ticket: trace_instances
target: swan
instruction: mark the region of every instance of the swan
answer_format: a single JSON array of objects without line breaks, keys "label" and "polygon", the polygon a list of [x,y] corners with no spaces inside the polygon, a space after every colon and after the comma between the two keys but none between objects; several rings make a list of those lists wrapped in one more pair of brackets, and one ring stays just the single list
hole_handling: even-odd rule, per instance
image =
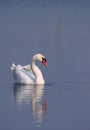
[{"label": "swan", "polygon": [[45,57],[46,56],[44,56],[41,54],[36,54],[32,57],[31,64],[26,65],[22,66],[20,65],[16,65],[13,63],[12,62],[11,68],[11,72],[13,76],[14,82],[14,83],[25,84],[34,84],[41,85],[45,83],[45,81],[43,77],[43,75],[41,71],[35,63],[38,61],[42,62],[43,65],[47,67],[47,62],[45,61],[47,61]]}]

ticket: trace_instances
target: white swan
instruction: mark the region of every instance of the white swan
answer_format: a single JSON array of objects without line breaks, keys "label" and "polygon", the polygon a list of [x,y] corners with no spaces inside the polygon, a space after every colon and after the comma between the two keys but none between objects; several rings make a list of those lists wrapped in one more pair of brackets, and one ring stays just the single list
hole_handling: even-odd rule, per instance
[{"label": "white swan", "polygon": [[47,65],[46,61],[47,61],[45,57],[41,54],[37,54],[33,56],[31,62],[31,64],[23,66],[19,65],[15,65],[14,62],[11,67],[11,71],[13,75],[14,81],[15,83],[26,84],[40,84],[38,85],[43,84],[45,83],[41,70],[36,66],[35,62],[38,61],[42,62],[46,67]]}]

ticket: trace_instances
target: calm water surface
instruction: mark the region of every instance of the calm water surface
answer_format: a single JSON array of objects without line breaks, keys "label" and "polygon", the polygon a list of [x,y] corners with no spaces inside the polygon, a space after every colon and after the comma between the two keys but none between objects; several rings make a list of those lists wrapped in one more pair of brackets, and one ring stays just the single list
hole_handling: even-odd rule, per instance
[{"label": "calm water surface", "polygon": [[[7,3],[7,1],[0,3],[0,60],[0,110],[0,130],[33,130],[37,129],[50,130],[48,129],[56,130],[90,130],[90,2],[86,0],[73,2],[69,0],[68,2],[62,1],[57,1],[51,3],[50,1],[41,1],[37,2],[33,1],[19,1],[14,2],[14,1]],[[42,63],[37,63],[43,73],[47,85],[41,86],[23,85],[13,84],[10,68],[13,61],[17,64],[22,64],[22,65],[30,63],[32,56],[37,53],[42,53],[46,56],[48,65],[47,69],[43,67]]]},{"label": "calm water surface", "polygon": [[89,114],[90,108],[90,100],[89,102],[90,96],[90,84],[74,83],[57,83],[53,84],[52,84],[44,86],[36,86],[25,85],[18,85],[18,84],[10,86],[2,86],[0,89],[0,97],[1,95],[0,102],[1,110],[0,108],[1,117],[0,115],[1,124],[0,128],[5,129],[15,129],[19,130],[20,129],[24,130],[27,129],[27,130],[32,129],[37,129],[35,128],[44,129],[74,129],[72,130],[79,129],[85,129],[89,130],[90,126],[89,124],[90,116],[90,112]]}]

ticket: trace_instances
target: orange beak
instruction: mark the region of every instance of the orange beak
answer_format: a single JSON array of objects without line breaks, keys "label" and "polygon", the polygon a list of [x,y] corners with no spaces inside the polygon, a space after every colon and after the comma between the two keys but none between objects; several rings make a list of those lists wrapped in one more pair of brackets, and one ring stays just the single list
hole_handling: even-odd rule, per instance
[{"label": "orange beak", "polygon": [[48,66],[46,62],[46,61],[43,60],[42,63],[47,67]]}]

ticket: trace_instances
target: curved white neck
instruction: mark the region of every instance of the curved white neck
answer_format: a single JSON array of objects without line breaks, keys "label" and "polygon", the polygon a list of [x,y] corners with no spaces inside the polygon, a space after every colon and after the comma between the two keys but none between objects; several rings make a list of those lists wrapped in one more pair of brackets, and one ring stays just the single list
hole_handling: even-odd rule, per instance
[{"label": "curved white neck", "polygon": [[36,83],[39,82],[37,83],[43,82],[44,84],[44,81],[42,73],[40,69],[35,65],[35,61],[32,60],[31,64],[31,68],[33,73],[34,74],[36,79]]},{"label": "curved white neck", "polygon": [[35,64],[35,61],[32,61],[31,63],[31,67],[32,71],[36,78],[38,75],[38,73],[37,68]]}]

